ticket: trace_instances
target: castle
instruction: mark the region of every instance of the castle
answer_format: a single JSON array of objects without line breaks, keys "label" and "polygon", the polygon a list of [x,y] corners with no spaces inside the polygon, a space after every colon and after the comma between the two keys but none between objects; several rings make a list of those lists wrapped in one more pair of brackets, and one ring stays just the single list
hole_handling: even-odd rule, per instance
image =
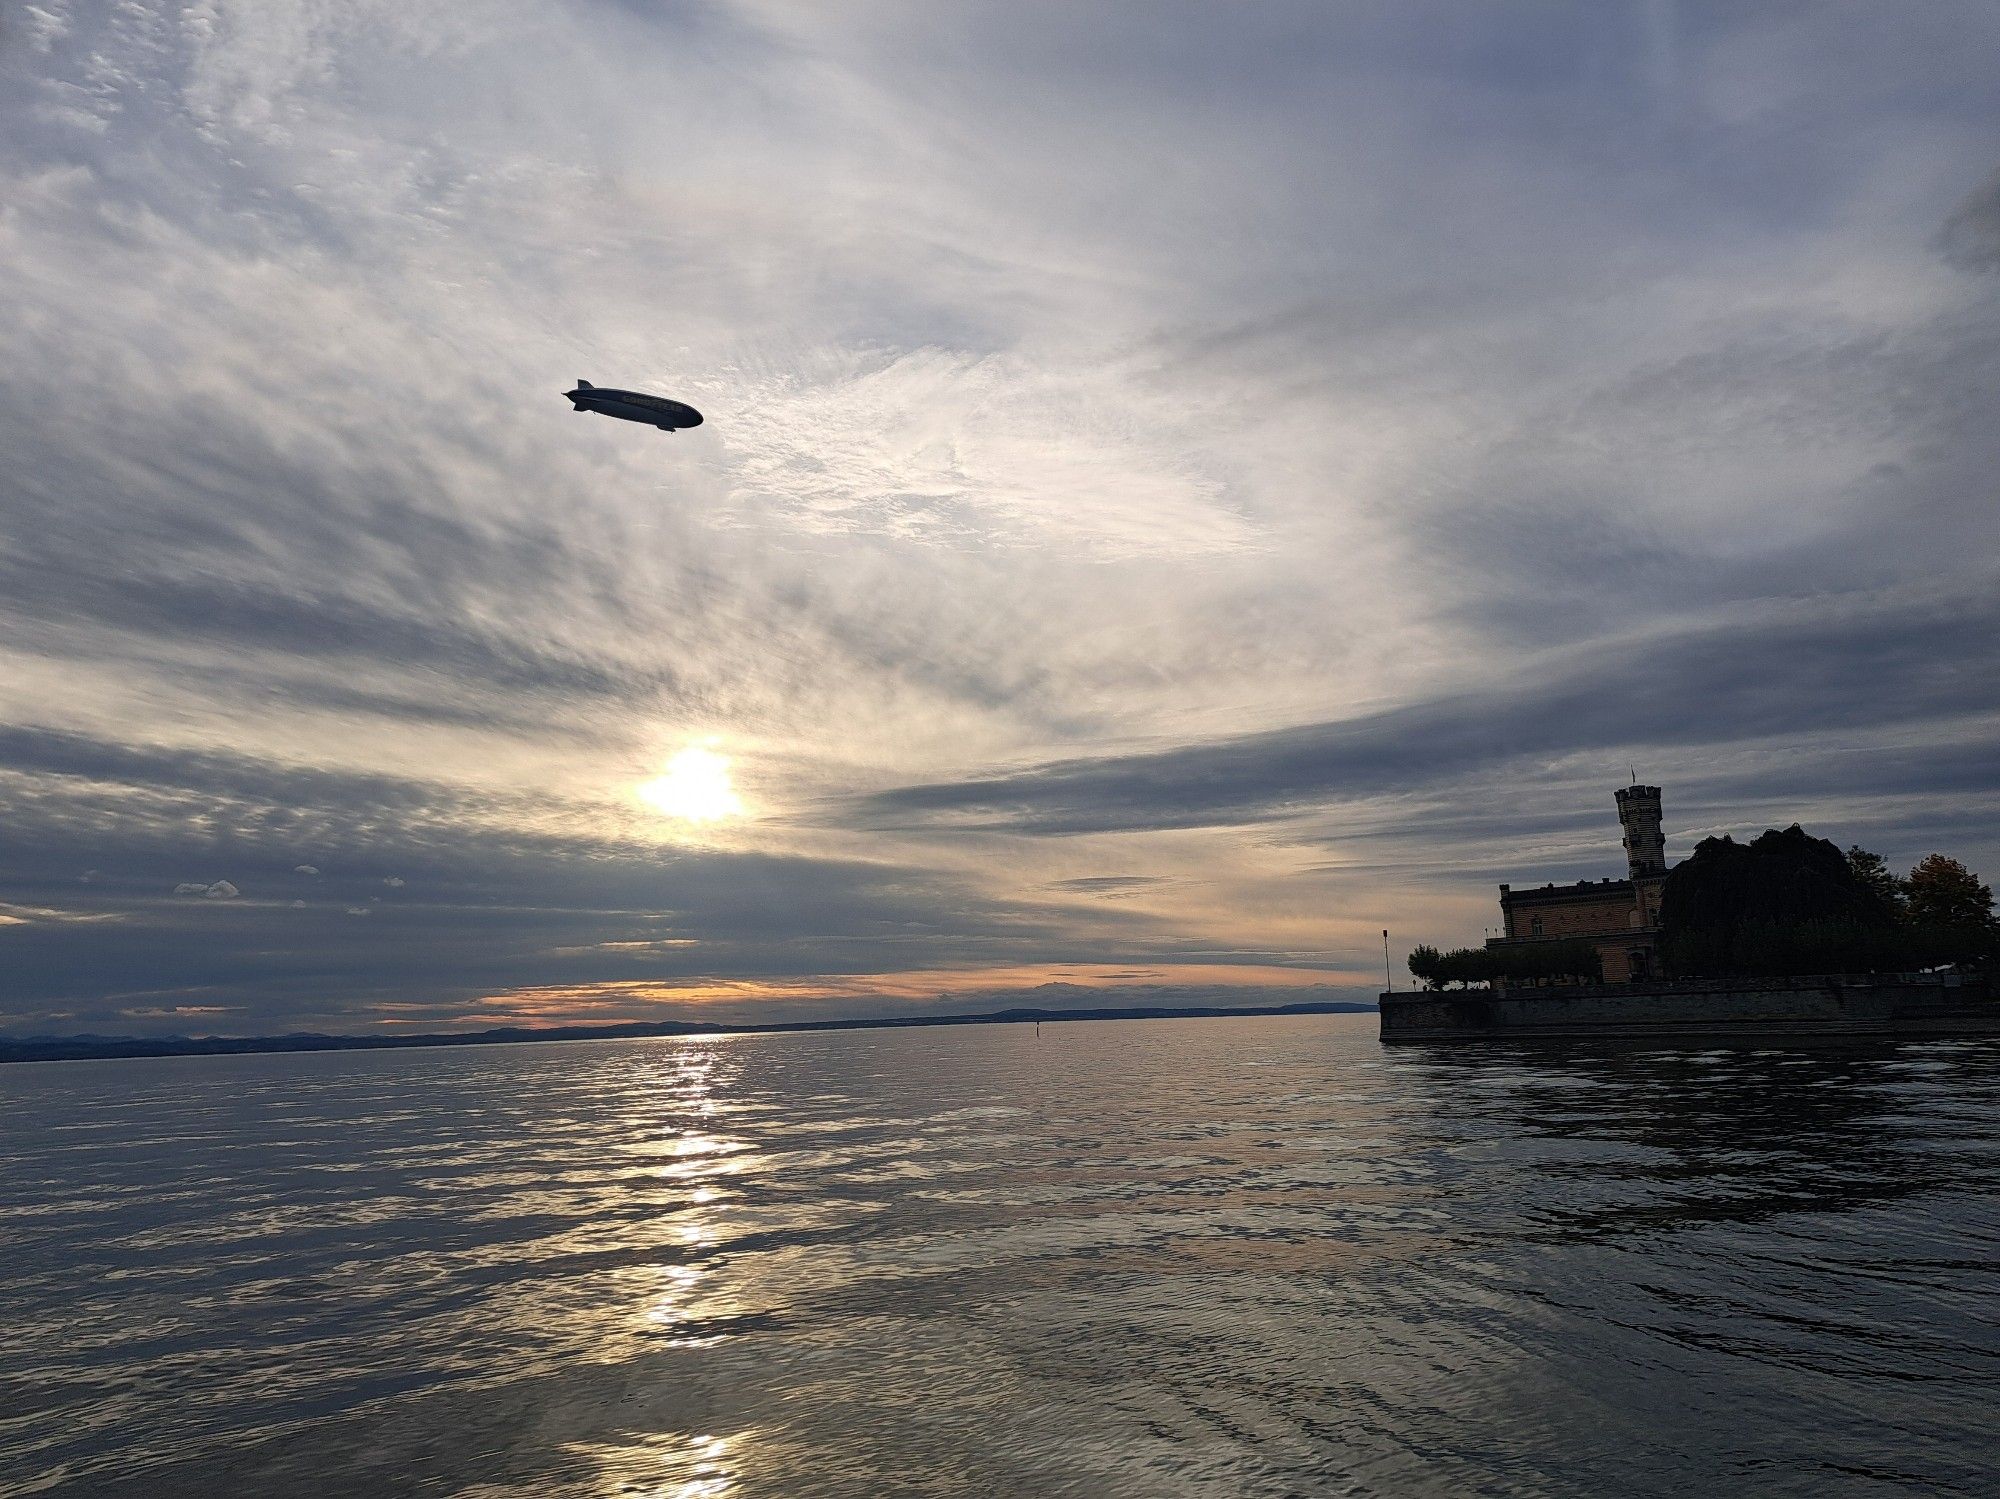
[{"label": "castle", "polygon": [[1487,941],[1488,949],[1518,947],[1541,942],[1577,939],[1591,940],[1600,953],[1605,983],[1641,982],[1658,974],[1657,945],[1661,891],[1667,876],[1660,787],[1634,784],[1615,792],[1629,872],[1628,877],[1515,891],[1508,883],[1499,885],[1504,935]]}]

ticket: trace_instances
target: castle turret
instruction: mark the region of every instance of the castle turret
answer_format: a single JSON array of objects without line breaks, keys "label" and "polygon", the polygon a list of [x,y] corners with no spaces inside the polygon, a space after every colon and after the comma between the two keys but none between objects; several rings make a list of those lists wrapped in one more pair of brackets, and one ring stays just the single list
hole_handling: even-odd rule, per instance
[{"label": "castle turret", "polygon": [[1631,879],[1635,880],[1664,875],[1666,871],[1660,787],[1635,784],[1615,792]]}]

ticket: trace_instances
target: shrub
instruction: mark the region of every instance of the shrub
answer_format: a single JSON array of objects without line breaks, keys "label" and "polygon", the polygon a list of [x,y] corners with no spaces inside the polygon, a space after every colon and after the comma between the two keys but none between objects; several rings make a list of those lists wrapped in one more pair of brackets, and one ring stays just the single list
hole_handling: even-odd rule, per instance
[{"label": "shrub", "polygon": [[1443,952],[1427,945],[1413,949],[1409,960],[1410,972],[1433,990],[1446,984],[1488,983],[1497,978],[1519,981],[1565,978],[1602,981],[1601,958],[1595,943],[1573,940],[1494,948],[1464,948]]}]

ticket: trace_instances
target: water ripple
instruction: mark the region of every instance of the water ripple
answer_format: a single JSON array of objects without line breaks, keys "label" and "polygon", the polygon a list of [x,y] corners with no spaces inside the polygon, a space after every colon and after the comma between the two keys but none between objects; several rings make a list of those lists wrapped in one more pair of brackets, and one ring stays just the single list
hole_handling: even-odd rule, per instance
[{"label": "water ripple", "polygon": [[409,1053],[191,1059],[0,1068],[0,1492],[77,1494],[878,1495],[1672,1494],[1990,1494],[1989,1413],[2000,1387],[2000,1045],[1939,1043],[1806,1053],[1634,1049],[1382,1051],[1366,1016],[748,1037]]}]

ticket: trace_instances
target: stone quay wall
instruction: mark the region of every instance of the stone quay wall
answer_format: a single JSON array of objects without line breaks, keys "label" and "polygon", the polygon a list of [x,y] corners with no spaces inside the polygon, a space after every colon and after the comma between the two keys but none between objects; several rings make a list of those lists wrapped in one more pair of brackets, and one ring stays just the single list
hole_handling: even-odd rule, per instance
[{"label": "stone quay wall", "polygon": [[1664,1037],[1724,1041],[1752,1041],[1851,1036],[1949,1036],[2000,1032],[2000,1006],[1987,979],[1954,975],[1835,976],[1560,986],[1539,989],[1428,991],[1380,995],[1382,1042]]}]

